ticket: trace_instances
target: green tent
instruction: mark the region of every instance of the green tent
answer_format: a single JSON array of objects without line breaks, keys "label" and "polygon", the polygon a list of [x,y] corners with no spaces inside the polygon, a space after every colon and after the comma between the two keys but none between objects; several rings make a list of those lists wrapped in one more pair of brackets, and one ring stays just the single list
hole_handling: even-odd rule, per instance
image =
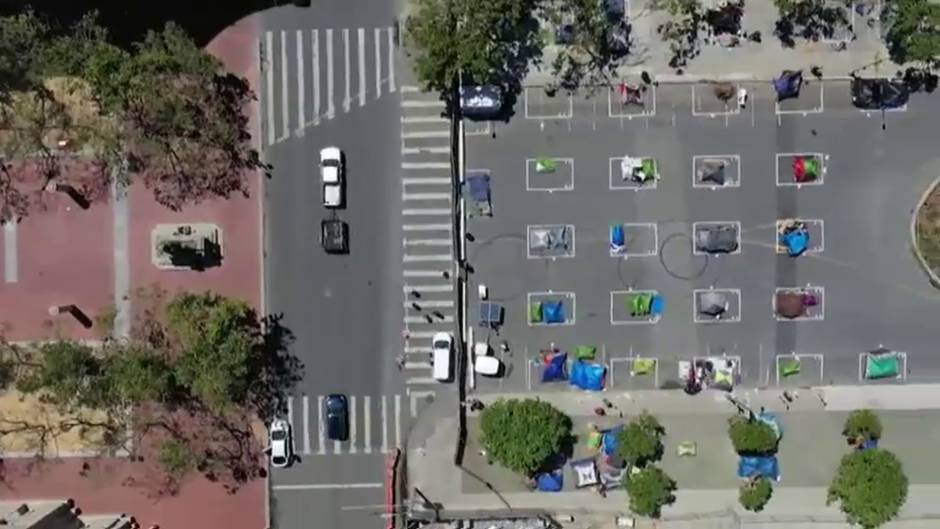
[{"label": "green tent", "polygon": [[536,173],[551,173],[555,172],[557,168],[557,164],[556,160],[548,158],[540,158],[536,160]]},{"label": "green tent", "polygon": [[595,346],[581,345],[575,346],[575,357],[579,360],[592,360],[596,357],[596,353],[597,349]]},{"label": "green tent", "polygon": [[543,321],[542,302],[533,302],[529,304],[529,319],[530,323],[540,323]]},{"label": "green tent", "polygon": [[656,163],[654,159],[650,158],[646,158],[642,160],[643,181],[654,179],[657,173],[656,168]]},{"label": "green tent", "polygon": [[878,354],[868,354],[867,359],[865,373],[865,379],[898,378],[900,371],[900,361],[899,354],[895,352]]},{"label": "green tent", "polygon": [[656,363],[656,359],[634,359],[633,363],[632,370],[633,375],[644,375],[652,373],[655,371]]},{"label": "green tent", "polygon": [[781,376],[786,377],[800,373],[801,367],[801,361],[797,358],[792,358],[784,361],[780,364],[779,368],[779,372]]},{"label": "green tent", "polygon": [[651,312],[651,307],[653,299],[653,295],[648,293],[634,295],[630,300],[628,306],[631,316],[636,317],[640,317],[649,316]]}]

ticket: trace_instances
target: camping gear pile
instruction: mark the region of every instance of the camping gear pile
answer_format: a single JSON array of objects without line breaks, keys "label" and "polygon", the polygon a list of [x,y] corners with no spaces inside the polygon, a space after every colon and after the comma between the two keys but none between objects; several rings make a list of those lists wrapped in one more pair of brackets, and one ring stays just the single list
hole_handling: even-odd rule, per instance
[{"label": "camping gear pile", "polygon": [[797,257],[803,254],[807,250],[810,239],[810,235],[805,223],[792,219],[786,219],[788,220],[778,221],[777,229],[778,235],[778,247],[779,251],[784,251],[791,257]]},{"label": "camping gear pile", "polygon": [[679,361],[679,376],[684,385],[684,391],[690,395],[695,395],[703,389],[716,389],[729,392],[733,389],[739,375],[739,366],[737,360],[729,357],[722,356],[695,359],[694,362],[684,361]]},{"label": "camping gear pile", "polygon": [[571,245],[571,234],[568,226],[553,226],[555,227],[534,228],[529,231],[529,248],[533,253],[567,252]]},{"label": "camping gear pile", "polygon": [[777,101],[781,102],[788,99],[799,97],[803,81],[802,71],[784,70],[779,77],[773,80],[773,86],[777,95]]},{"label": "camping gear pile", "polygon": [[910,94],[910,90],[907,83],[902,79],[871,79],[853,78],[851,86],[851,92],[853,105],[861,109],[868,110],[895,109],[900,108],[907,104]]},{"label": "camping gear pile", "polygon": [[865,368],[864,375],[865,379],[872,380],[891,378],[900,378],[902,375],[902,353],[885,348],[880,348],[865,354]]},{"label": "camping gear pile", "polygon": [[729,164],[727,160],[721,159],[706,159],[702,161],[701,165],[696,171],[696,177],[699,182],[707,184],[712,184],[721,186],[725,185],[727,179],[725,171]]},{"label": "camping gear pile", "polygon": [[[740,456],[737,474],[739,478],[752,479],[767,478],[776,481],[780,481],[780,474],[779,463],[776,455],[768,456]],[[782,429],[776,415],[771,413],[762,413],[754,418],[758,421],[761,421],[770,426],[775,433],[778,440],[782,437]]]},{"label": "camping gear pile", "polygon": [[570,384],[580,389],[587,391],[601,391],[605,388],[607,369],[603,364],[594,362],[597,350],[596,346],[578,345],[575,349],[575,360],[571,366],[570,379]]},{"label": "camping gear pile", "polygon": [[797,156],[793,158],[792,169],[793,178],[796,183],[804,183],[818,180],[820,173],[820,163],[818,159],[812,156],[807,157]]},{"label": "camping gear pile", "polygon": [[467,201],[468,207],[468,215],[471,217],[484,216],[492,216],[492,211],[490,185],[490,174],[486,171],[480,171],[473,170],[468,171],[464,186],[464,194],[471,199]]},{"label": "camping gear pile", "polygon": [[791,319],[805,317],[809,308],[818,305],[819,301],[815,294],[804,291],[781,291],[776,293],[775,302],[775,310],[777,315],[784,318]]},{"label": "camping gear pile", "polygon": [[664,298],[658,294],[654,293],[645,292],[636,294],[630,297],[627,303],[630,316],[634,318],[657,318],[661,316],[664,311]]},{"label": "camping gear pile", "polygon": [[563,300],[547,300],[543,301],[538,301],[530,303],[529,310],[529,322],[533,324],[561,324],[567,321],[565,304]]},{"label": "camping gear pile", "polygon": [[567,353],[556,348],[552,347],[551,349],[541,351],[543,372],[541,379],[543,383],[568,380],[567,359]]},{"label": "camping gear pile", "polygon": [[715,319],[720,319],[727,311],[730,305],[726,293],[719,291],[708,291],[701,294],[698,300],[698,313]]},{"label": "camping gear pile", "polygon": [[651,158],[635,158],[628,155],[621,160],[621,175],[623,181],[632,181],[639,184],[645,184],[656,181],[659,177],[657,165],[655,160]]},{"label": "camping gear pile", "polygon": [[738,230],[736,226],[732,224],[725,224],[721,225],[711,225],[697,230],[695,234],[695,246],[697,251],[711,254],[732,253],[736,251],[739,247],[738,238]]}]

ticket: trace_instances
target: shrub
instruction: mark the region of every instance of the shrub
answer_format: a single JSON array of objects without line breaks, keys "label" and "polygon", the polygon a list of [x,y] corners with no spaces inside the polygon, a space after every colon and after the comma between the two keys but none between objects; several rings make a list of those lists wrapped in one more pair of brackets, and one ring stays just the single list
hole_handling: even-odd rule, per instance
[{"label": "shrub", "polygon": [[761,421],[752,420],[739,416],[733,416],[729,421],[729,428],[728,432],[735,450],[739,455],[769,455],[776,452],[778,440],[774,429],[769,425]]},{"label": "shrub", "polygon": [[618,435],[618,456],[628,465],[642,467],[649,463],[656,462],[661,458],[663,450],[661,439],[665,431],[657,419],[645,411],[633,420]]},{"label": "shrub", "polygon": [[873,529],[882,525],[896,516],[907,499],[908,482],[900,462],[893,453],[880,449],[871,449],[862,451],[855,451],[843,457],[836,475],[828,489],[827,504],[838,501],[850,524],[857,524],[866,529]]},{"label": "shrub", "polygon": [[739,500],[742,506],[746,509],[753,512],[757,512],[761,511],[769,500],[773,492],[771,481],[764,477],[755,480],[746,482],[740,487],[739,496]]},{"label": "shrub", "polygon": [[628,493],[631,511],[638,515],[657,518],[661,515],[662,506],[669,505],[675,502],[674,492],[676,488],[676,482],[658,467],[650,465],[632,474],[628,472],[625,478],[625,487]]},{"label": "shrub", "polygon": [[532,399],[520,400],[499,400],[485,408],[481,414],[480,423],[481,428],[480,441],[493,460],[511,470],[530,476],[539,470],[554,456],[561,453],[566,443],[570,440],[571,422],[568,417],[548,403]]},{"label": "shrub", "polygon": [[842,435],[846,437],[851,441],[864,440],[875,440],[880,439],[882,432],[882,427],[879,417],[874,411],[867,409],[853,410],[846,419],[842,431]]}]

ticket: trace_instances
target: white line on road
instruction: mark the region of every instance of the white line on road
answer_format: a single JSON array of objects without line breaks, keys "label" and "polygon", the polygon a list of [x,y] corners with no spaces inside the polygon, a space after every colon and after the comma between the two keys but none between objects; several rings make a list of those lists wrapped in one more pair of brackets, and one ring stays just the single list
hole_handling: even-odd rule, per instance
[{"label": "white line on road", "polygon": [[452,179],[448,177],[432,177],[428,178],[403,178],[402,183],[405,185],[449,185],[452,183]]},{"label": "white line on road", "polygon": [[406,316],[403,321],[407,324],[429,324],[429,325],[441,323],[453,323],[454,319],[453,315],[446,315],[442,318],[432,316],[430,322],[423,316]]},{"label": "white line on road", "polygon": [[350,445],[350,453],[353,454],[357,453],[357,448],[356,444],[357,436],[357,419],[356,396],[351,396],[350,399],[349,413],[350,433],[349,441]]},{"label": "white line on road", "polygon": [[371,396],[364,396],[364,408],[363,412],[364,418],[364,452],[368,454],[372,452],[371,439]]},{"label": "white line on road", "polygon": [[288,485],[273,485],[271,490],[279,491],[302,490],[321,490],[344,489],[376,489],[385,487],[383,483],[353,483],[343,484],[338,483],[334,484],[310,484]]},{"label": "white line on road", "polygon": [[401,167],[404,169],[449,169],[451,166],[451,164],[446,162],[402,162]]},{"label": "white line on road", "polygon": [[437,224],[421,224],[413,225],[409,224],[402,227],[403,231],[444,231],[452,229],[452,224],[448,223],[441,223]]},{"label": "white line on road", "polygon": [[405,354],[428,354],[432,352],[432,347],[428,346],[406,346],[404,349]]},{"label": "white line on road", "polygon": [[453,284],[430,285],[405,285],[402,290],[407,293],[414,291],[421,293],[444,292],[449,292],[453,291]]},{"label": "white line on road", "polygon": [[313,125],[319,124],[320,116],[320,67],[319,46],[318,29],[313,29],[311,33],[313,83],[314,89],[314,108]]},{"label": "white line on road", "polygon": [[303,30],[297,30],[296,33],[297,77],[298,91],[298,126],[296,132],[298,137],[304,137],[304,127],[306,122],[305,117],[305,85],[303,43]]},{"label": "white line on road", "polygon": [[414,208],[410,209],[404,209],[402,212],[403,216],[450,216],[452,213],[451,209],[447,208]]},{"label": "white line on road", "polygon": [[265,47],[263,60],[265,65],[266,72],[266,105],[267,109],[266,113],[268,138],[268,144],[273,145],[276,141],[275,136],[274,113],[274,71],[272,58],[273,50],[273,31],[267,31],[265,35]]},{"label": "white line on road", "polygon": [[287,398],[287,415],[286,419],[293,429],[294,426],[293,415],[293,397],[291,396]]},{"label": "white line on road", "polygon": [[366,97],[366,75],[365,52],[365,28],[358,28],[357,32],[358,40],[358,62],[359,84],[359,106],[364,106]]},{"label": "white line on road", "polygon": [[438,193],[403,193],[402,200],[451,200],[451,193],[446,193],[440,192]]},{"label": "white line on road", "polygon": [[451,148],[447,146],[428,146],[424,147],[403,147],[400,152],[405,155],[430,154],[450,154]]},{"label": "white line on road", "polygon": [[429,131],[407,132],[402,133],[401,137],[404,139],[433,138],[449,138],[450,132],[446,130],[439,131]]},{"label": "white line on road", "polygon": [[420,300],[420,299],[413,302],[409,301],[402,302],[404,307],[411,307],[412,303],[417,303],[422,309],[427,308],[449,308],[454,306],[453,300]]},{"label": "white line on road", "polygon": [[326,453],[325,436],[323,414],[323,403],[324,397],[320,395],[317,402],[318,420],[317,426],[318,430],[318,453],[322,455]]},{"label": "white line on road", "polygon": [[428,361],[421,362],[405,362],[404,369],[409,370],[428,369],[432,369],[432,364]]},{"label": "white line on road", "polygon": [[448,254],[446,255],[443,254],[439,255],[412,255],[405,254],[403,257],[403,262],[448,262],[453,260],[453,256]]},{"label": "white line on road", "polygon": [[402,446],[401,439],[401,427],[400,423],[401,407],[401,395],[395,394],[395,445],[400,448]]},{"label": "white line on road", "polygon": [[408,334],[410,334],[410,339],[431,339],[437,331],[413,331]]},{"label": "white line on road", "polygon": [[390,26],[387,31],[388,58],[389,82],[389,91],[393,93],[396,91],[394,57],[394,52],[395,48],[393,38],[393,30]]},{"label": "white line on road", "polygon": [[326,29],[326,44],[327,66],[327,118],[331,120],[335,117],[334,96],[334,77],[333,44],[333,29]]},{"label": "white line on road", "polygon": [[387,418],[387,403],[386,396],[383,394],[381,402],[381,410],[382,432],[382,441],[381,450],[384,454],[388,452],[388,436],[387,425],[388,427]]},{"label": "white line on road", "polygon": [[289,107],[288,100],[289,96],[287,58],[287,33],[285,29],[280,32],[281,40],[281,79],[282,97],[281,101],[282,109],[282,136],[280,140],[288,138],[290,134],[289,123]]},{"label": "white line on road", "polygon": [[422,91],[419,87],[411,85],[406,85],[401,87],[402,94],[403,93],[417,93]]},{"label": "white line on road", "polygon": [[400,118],[401,123],[439,123],[443,125],[449,125],[449,120],[440,116],[439,114],[434,116],[404,116]]},{"label": "white line on road", "polygon": [[381,49],[380,45],[381,37],[381,28],[374,28],[374,44],[375,70],[376,78],[375,83],[376,99],[378,99],[381,95],[382,74],[381,61]]},{"label": "white line on road", "polygon": [[451,239],[403,239],[403,246],[450,246],[452,242]]},{"label": "white line on road", "polygon": [[445,271],[439,270],[403,270],[403,277],[433,277],[442,278]]},{"label": "white line on road", "polygon": [[400,103],[402,107],[439,107],[444,111],[445,107],[444,103],[439,100],[419,100],[412,99],[408,100],[404,100]]},{"label": "white line on road", "polygon": [[435,378],[429,377],[414,377],[406,380],[406,385],[432,385],[438,383]]},{"label": "white line on road", "polygon": [[305,394],[302,399],[303,419],[304,428],[303,437],[304,446],[303,451],[304,454],[311,454],[311,446],[309,428],[310,415],[309,410],[309,397]]},{"label": "white line on road", "polygon": [[345,73],[345,97],[343,103],[343,108],[346,113],[350,110],[351,96],[351,86],[350,63],[350,52],[349,29],[345,27],[342,31],[344,47]]}]

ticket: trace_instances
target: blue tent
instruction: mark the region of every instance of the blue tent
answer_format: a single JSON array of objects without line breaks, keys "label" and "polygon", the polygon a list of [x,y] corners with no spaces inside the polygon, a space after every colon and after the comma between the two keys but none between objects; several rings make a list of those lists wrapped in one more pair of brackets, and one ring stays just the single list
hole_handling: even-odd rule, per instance
[{"label": "blue tent", "polygon": [[581,389],[591,391],[599,391],[603,390],[606,373],[606,367],[600,364],[591,363],[582,361],[577,361],[572,364],[570,384]]},{"label": "blue tent", "polygon": [[566,320],[566,311],[562,300],[558,300],[556,301],[551,301],[543,302],[542,310],[544,323],[549,324],[553,324],[564,323]]},{"label": "blue tent", "polygon": [[567,353],[555,353],[546,359],[544,369],[542,375],[542,382],[550,382],[564,380],[568,380],[567,367]]},{"label": "blue tent", "polygon": [[490,179],[489,174],[482,172],[475,172],[467,176],[466,180],[470,193],[472,199],[479,202],[488,202],[490,199]]},{"label": "blue tent", "polygon": [[774,480],[779,480],[780,475],[778,461],[776,456],[762,456],[758,457],[750,456],[744,456],[740,458],[738,470],[738,477],[743,478],[750,478],[757,475]]},{"label": "blue tent", "polygon": [[603,450],[605,455],[611,455],[616,454],[619,445],[618,440],[618,434],[624,430],[624,425],[619,425],[603,432]]},{"label": "blue tent", "polygon": [[802,72],[800,71],[784,70],[779,77],[773,80],[773,85],[777,95],[778,102],[788,99],[799,97],[801,86],[803,81]]},{"label": "blue tent", "polygon": [[538,491],[553,492],[558,492],[562,490],[564,482],[563,474],[560,470],[558,471],[539,474],[536,479],[536,486]]},{"label": "blue tent", "polygon": [[807,230],[804,229],[800,230],[793,230],[780,236],[780,243],[786,247],[789,256],[794,257],[801,255],[805,252],[808,247],[810,238]]},{"label": "blue tent", "polygon": [[611,250],[616,251],[622,250],[625,246],[625,237],[623,225],[612,225],[610,233],[610,246]]}]

